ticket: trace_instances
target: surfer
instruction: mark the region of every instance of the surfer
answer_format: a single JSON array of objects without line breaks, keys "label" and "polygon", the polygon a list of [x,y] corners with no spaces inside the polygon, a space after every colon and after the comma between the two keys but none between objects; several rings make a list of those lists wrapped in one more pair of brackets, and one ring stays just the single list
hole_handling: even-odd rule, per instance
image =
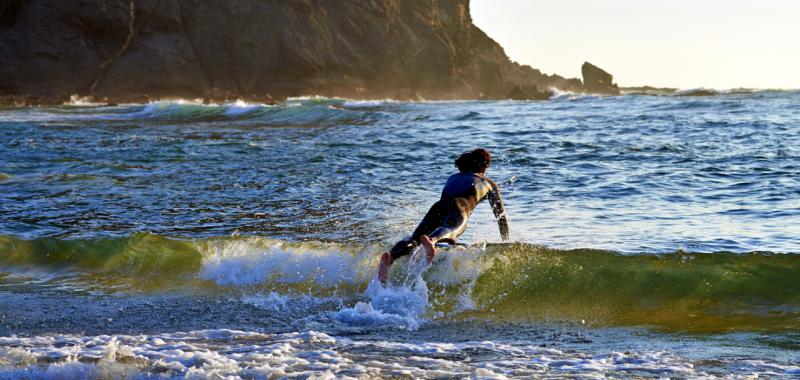
[{"label": "surfer", "polygon": [[497,220],[502,239],[507,241],[509,230],[506,215],[498,186],[484,174],[491,163],[491,155],[487,150],[479,148],[462,154],[454,162],[460,173],[451,175],[446,182],[440,199],[429,210],[411,236],[396,243],[390,251],[383,253],[378,270],[378,277],[382,284],[386,283],[390,266],[400,257],[410,254],[412,250],[421,244],[425,249],[428,262],[433,260],[435,253],[435,244],[440,241],[453,244],[466,228],[467,220],[479,202],[488,199]]}]

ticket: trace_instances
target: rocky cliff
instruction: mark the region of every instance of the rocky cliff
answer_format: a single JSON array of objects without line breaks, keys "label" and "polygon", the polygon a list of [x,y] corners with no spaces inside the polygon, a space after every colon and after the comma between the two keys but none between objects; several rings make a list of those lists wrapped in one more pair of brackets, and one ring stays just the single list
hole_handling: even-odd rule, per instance
[{"label": "rocky cliff", "polygon": [[472,24],[468,0],[16,0],[4,0],[0,5],[0,96],[31,102],[59,102],[73,94],[119,101],[141,101],[152,98],[173,97],[220,99],[239,98],[265,100],[308,94],[357,98],[414,98],[437,99],[472,98],[544,98],[549,88],[581,92],[594,90],[578,80],[543,74],[536,69],[511,62],[497,43]]}]

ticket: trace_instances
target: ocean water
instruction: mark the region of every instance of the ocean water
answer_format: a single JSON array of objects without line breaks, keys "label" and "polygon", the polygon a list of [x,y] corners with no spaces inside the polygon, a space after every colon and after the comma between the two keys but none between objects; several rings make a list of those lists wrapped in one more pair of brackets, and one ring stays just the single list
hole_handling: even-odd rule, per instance
[{"label": "ocean water", "polygon": [[[358,101],[312,97],[291,99],[276,105],[236,103],[206,105],[182,100],[114,106],[77,102],[56,107],[0,107],[0,379],[9,378],[650,378],[800,378],[800,91],[741,91],[702,97],[633,95],[606,97],[563,94],[544,102],[494,101],[434,102]],[[502,242],[488,205],[479,205],[459,246],[442,248],[431,266],[417,253],[395,263],[387,288],[374,283],[379,254],[410,232],[438,196],[458,154],[476,147],[490,149],[495,159],[487,174],[499,184],[510,218],[511,242]]]}]

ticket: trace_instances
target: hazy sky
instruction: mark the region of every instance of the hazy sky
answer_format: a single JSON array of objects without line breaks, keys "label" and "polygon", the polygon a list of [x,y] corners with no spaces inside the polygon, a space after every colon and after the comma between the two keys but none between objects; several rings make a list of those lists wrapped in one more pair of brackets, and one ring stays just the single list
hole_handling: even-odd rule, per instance
[{"label": "hazy sky", "polygon": [[474,23],[503,46],[511,59],[537,68],[548,74],[555,73],[571,77],[580,77],[580,65],[587,60],[613,74],[617,83],[624,86],[648,85],[685,88],[703,87],[718,88],[800,88],[800,0],[471,0],[471,11]]}]

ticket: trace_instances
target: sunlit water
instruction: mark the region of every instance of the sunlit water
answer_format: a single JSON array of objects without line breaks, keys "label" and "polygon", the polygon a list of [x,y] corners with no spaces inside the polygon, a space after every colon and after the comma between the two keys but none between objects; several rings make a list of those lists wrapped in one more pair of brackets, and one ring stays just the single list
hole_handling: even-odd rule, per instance
[{"label": "sunlit water", "polygon": [[[299,98],[273,106],[241,103],[206,105],[186,101],[114,106],[84,104],[0,109],[0,378],[7,377],[305,377],[313,375],[343,377],[651,377],[800,376],[800,159],[800,92],[754,92],[702,97],[654,96],[599,97],[563,95],[547,102],[405,102]],[[458,154],[475,147],[488,148],[495,158],[487,174],[500,185],[511,222],[512,244],[502,244],[488,205],[479,206],[462,241],[470,246],[444,249],[430,268],[419,256],[397,262],[388,289],[372,282],[378,254],[410,232],[438,196]]]}]

